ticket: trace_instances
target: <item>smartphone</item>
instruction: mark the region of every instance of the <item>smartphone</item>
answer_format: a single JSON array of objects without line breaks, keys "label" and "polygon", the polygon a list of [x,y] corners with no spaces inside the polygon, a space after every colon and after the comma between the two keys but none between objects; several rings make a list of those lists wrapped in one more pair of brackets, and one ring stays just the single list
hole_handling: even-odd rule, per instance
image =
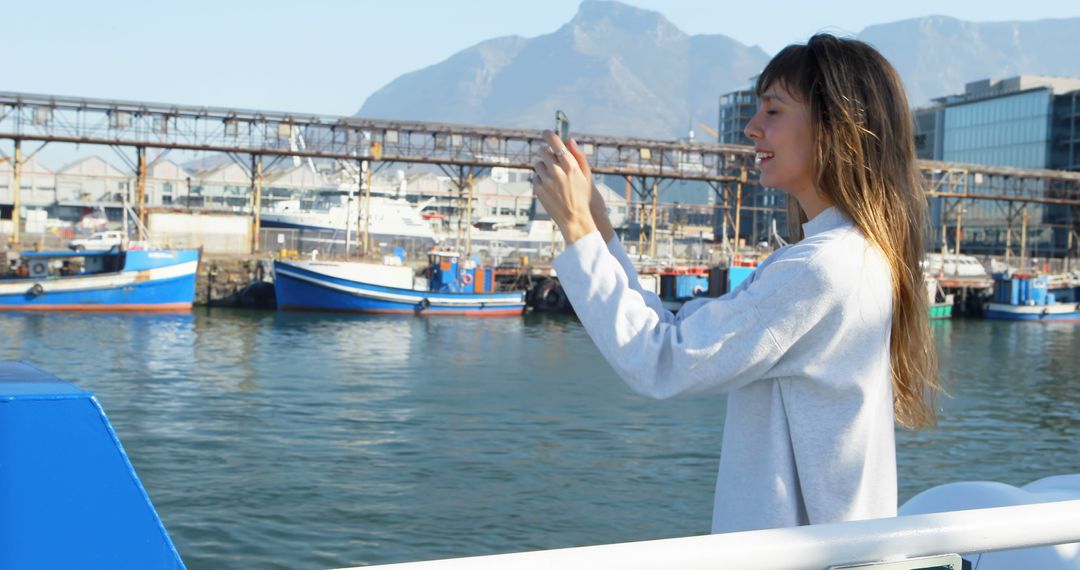
[{"label": "smartphone", "polygon": [[560,139],[565,143],[567,143],[569,139],[569,133],[570,123],[565,113],[558,109],[556,112],[555,128],[555,132]]}]

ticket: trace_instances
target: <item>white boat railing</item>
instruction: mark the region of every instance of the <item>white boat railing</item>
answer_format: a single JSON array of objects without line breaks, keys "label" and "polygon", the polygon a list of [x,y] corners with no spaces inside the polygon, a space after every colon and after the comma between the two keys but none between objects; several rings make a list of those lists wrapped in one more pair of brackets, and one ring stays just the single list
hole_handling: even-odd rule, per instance
[{"label": "white boat railing", "polygon": [[659,540],[364,567],[368,570],[384,568],[388,570],[605,570],[699,570],[723,568],[746,570],[821,570],[835,567],[884,563],[943,554],[988,552],[1041,546],[1080,543],[1080,500],[1065,501],[904,516],[890,518]]}]

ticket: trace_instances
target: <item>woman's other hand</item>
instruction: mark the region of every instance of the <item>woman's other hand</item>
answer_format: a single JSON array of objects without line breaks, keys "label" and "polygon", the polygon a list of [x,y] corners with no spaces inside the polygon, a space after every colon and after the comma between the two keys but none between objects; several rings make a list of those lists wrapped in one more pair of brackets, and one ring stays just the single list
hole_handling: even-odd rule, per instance
[{"label": "woman's other hand", "polygon": [[604,239],[605,243],[610,241],[615,235],[614,229],[607,214],[606,202],[595,184],[587,158],[574,139],[570,139],[567,148],[577,161],[578,165],[586,179],[590,182],[591,187],[590,210],[594,223]]},{"label": "woman's other hand", "polygon": [[536,196],[562,232],[565,241],[568,246],[588,234],[597,230],[590,205],[593,199],[593,191],[591,177],[587,177],[580,164],[585,157],[580,152],[572,153],[552,131],[546,130],[543,135],[549,146],[540,151],[540,160],[534,164],[533,188]]}]

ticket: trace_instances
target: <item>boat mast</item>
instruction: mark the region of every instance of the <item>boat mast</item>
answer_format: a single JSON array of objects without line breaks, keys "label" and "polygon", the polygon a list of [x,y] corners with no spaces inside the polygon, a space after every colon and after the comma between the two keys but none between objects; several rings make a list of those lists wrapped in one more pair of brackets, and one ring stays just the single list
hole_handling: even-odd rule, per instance
[{"label": "boat mast", "polygon": [[122,201],[122,227],[124,248],[126,249],[128,238],[128,207],[129,209],[127,191],[121,195]]},{"label": "boat mast", "polygon": [[345,233],[345,249],[344,251],[346,260],[350,257],[351,243],[352,211],[354,199],[353,194],[353,190],[350,189],[347,200],[344,219],[345,223],[344,231]]},{"label": "boat mast", "polygon": [[371,199],[371,169],[370,162],[365,160],[361,162],[361,175],[364,179],[363,198],[364,196],[363,209],[364,221],[363,244],[362,256],[368,256],[370,248],[370,221]]},{"label": "boat mast", "polygon": [[474,196],[473,191],[474,180],[473,173],[473,168],[469,167],[468,175],[466,180],[467,188],[466,223],[465,233],[466,249],[465,253],[467,257],[471,256],[472,240],[472,217]]}]

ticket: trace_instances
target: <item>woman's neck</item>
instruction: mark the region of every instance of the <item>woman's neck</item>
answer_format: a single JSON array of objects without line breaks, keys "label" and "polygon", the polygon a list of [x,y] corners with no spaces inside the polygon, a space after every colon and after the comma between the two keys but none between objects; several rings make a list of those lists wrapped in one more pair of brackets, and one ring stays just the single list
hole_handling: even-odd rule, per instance
[{"label": "woman's neck", "polygon": [[795,196],[807,217],[808,221],[813,219],[822,212],[833,205],[832,201],[823,193],[816,190],[804,192],[799,195]]}]

